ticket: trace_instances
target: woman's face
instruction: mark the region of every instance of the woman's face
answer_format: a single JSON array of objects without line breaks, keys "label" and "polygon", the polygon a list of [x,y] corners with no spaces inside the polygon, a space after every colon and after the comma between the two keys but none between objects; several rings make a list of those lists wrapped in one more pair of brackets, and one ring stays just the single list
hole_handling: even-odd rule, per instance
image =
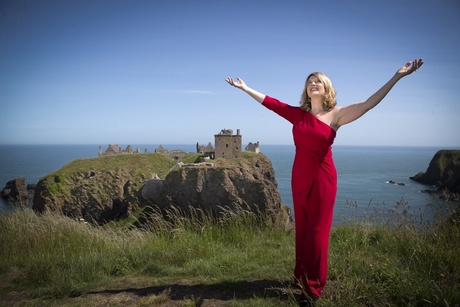
[{"label": "woman's face", "polygon": [[324,95],[325,92],[324,85],[319,78],[314,75],[313,75],[309,77],[307,81],[307,93],[309,97],[320,96]]}]

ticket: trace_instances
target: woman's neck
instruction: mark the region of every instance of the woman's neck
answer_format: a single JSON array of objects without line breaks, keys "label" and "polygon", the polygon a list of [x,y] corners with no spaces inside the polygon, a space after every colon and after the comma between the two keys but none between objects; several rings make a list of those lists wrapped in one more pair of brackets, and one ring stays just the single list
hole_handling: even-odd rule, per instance
[{"label": "woman's neck", "polygon": [[314,114],[317,114],[323,112],[324,110],[322,102],[322,99],[319,97],[314,97],[312,98],[311,99],[311,108],[310,112]]}]

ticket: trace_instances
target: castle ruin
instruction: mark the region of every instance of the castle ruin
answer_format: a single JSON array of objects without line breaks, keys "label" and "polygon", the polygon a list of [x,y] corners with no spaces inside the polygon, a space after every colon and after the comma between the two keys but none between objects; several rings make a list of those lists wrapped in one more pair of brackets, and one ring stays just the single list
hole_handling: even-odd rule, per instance
[{"label": "castle ruin", "polygon": [[111,145],[113,144],[109,144],[108,147],[105,152],[102,151],[102,147],[100,145],[98,151],[98,155],[99,157],[108,155],[125,154],[140,153],[140,149],[138,146],[137,148],[134,152],[132,149],[132,146],[130,145],[127,146],[125,150],[124,150],[117,144]]},{"label": "castle ruin", "polygon": [[242,137],[240,133],[240,129],[237,129],[237,134],[233,136],[233,130],[229,129],[222,129],[219,134],[215,134],[215,157],[230,158],[241,158],[242,152]]},{"label": "castle ruin", "polygon": [[[242,136],[238,128],[235,136],[232,129],[222,129],[219,133],[214,135],[215,139],[215,149],[209,141],[207,146],[196,144],[196,153],[200,153],[205,157],[212,159],[219,158],[242,158]],[[105,152],[101,151],[103,147],[99,146],[98,156],[124,154],[141,153],[139,146],[134,152],[129,144],[124,151],[120,146],[115,144],[116,145],[109,145]],[[161,145],[154,151],[157,153],[167,155],[177,160],[181,158],[187,154],[184,150],[174,150],[168,151]],[[259,153],[259,142],[253,143],[250,142],[244,150]],[[147,149],[145,149],[145,153],[147,153]]]},{"label": "castle ruin", "polygon": [[255,142],[257,143],[248,142],[250,143],[246,146],[245,151],[249,151],[253,152],[258,153],[260,152],[260,148],[259,141]]}]

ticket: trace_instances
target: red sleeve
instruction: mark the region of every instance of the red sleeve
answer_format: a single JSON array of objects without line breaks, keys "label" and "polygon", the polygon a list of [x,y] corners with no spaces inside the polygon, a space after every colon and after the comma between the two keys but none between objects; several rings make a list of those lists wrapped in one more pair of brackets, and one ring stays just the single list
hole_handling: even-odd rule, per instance
[{"label": "red sleeve", "polygon": [[294,119],[299,110],[302,110],[298,107],[294,107],[287,104],[269,96],[266,96],[262,104],[263,105],[287,120],[292,123],[294,122]]}]

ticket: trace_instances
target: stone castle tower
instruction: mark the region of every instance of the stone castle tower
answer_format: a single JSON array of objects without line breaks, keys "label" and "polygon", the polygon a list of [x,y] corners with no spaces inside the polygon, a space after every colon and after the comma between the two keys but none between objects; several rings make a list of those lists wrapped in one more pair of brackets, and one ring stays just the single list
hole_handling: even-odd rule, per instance
[{"label": "stone castle tower", "polygon": [[233,136],[233,130],[229,129],[222,129],[220,133],[215,135],[215,157],[230,158],[241,158],[242,154],[242,137],[240,133],[240,129],[237,129],[237,134]]}]

